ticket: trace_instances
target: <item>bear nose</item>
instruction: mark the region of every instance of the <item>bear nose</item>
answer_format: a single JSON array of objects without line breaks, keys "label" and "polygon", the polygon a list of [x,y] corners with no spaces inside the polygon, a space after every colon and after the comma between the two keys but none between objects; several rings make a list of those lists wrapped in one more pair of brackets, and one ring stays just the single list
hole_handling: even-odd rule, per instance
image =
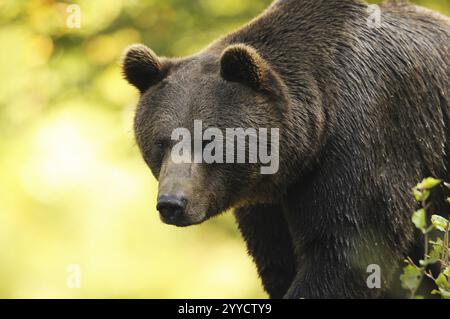
[{"label": "bear nose", "polygon": [[178,218],[183,214],[186,207],[187,201],[184,197],[180,196],[162,195],[158,197],[157,205],[157,209],[161,215],[165,219],[174,220]]}]

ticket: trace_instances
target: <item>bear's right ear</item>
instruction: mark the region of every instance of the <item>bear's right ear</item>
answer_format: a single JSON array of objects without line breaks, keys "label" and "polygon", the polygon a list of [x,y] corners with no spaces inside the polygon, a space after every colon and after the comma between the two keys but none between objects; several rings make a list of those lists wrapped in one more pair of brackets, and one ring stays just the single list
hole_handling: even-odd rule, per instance
[{"label": "bear's right ear", "polygon": [[164,76],[163,66],[160,59],[158,57],[153,51],[144,45],[140,44],[134,44],[127,48],[125,52],[122,64],[122,69],[124,76],[129,83],[138,88],[141,93],[144,93],[148,88],[162,80]]}]

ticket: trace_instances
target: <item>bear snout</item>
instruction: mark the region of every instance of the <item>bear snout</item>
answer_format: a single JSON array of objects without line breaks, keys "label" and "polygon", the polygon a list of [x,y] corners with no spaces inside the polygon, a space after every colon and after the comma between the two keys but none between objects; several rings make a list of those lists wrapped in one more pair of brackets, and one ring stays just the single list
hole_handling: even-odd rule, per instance
[{"label": "bear snout", "polygon": [[175,222],[181,218],[184,215],[187,202],[186,198],[183,196],[165,195],[161,195],[158,199],[157,204],[157,208],[163,220],[171,222]]}]

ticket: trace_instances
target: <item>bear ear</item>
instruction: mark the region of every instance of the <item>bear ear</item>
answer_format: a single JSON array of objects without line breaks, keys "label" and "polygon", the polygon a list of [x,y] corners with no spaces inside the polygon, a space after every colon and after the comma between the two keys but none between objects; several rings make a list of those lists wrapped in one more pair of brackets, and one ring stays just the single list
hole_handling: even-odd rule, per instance
[{"label": "bear ear", "polygon": [[221,59],[221,75],[225,80],[233,82],[239,82],[247,85],[255,89],[259,89],[263,83],[265,74],[269,68],[267,64],[253,48],[244,44],[235,44],[226,48],[222,54]]},{"label": "bear ear", "polygon": [[122,64],[122,69],[124,76],[129,83],[138,88],[141,93],[145,92],[148,88],[162,80],[163,76],[163,67],[161,62],[157,55],[150,49],[144,45],[140,44],[134,44],[127,48],[125,52]]}]

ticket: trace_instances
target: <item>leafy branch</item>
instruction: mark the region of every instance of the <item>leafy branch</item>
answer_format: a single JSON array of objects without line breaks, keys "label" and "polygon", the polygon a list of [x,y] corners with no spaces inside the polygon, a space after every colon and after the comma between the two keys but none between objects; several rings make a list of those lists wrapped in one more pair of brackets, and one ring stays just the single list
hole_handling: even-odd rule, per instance
[{"label": "leafy branch", "polygon": [[[449,220],[439,215],[431,215],[430,225],[427,221],[427,213],[430,207],[428,202],[432,189],[443,184],[450,189],[450,184],[444,183],[440,180],[433,178],[427,178],[413,188],[413,194],[417,202],[421,204],[421,208],[415,212],[412,217],[412,221],[416,227],[421,231],[424,237],[424,258],[420,260],[418,266],[409,256],[405,261],[408,265],[404,268],[403,273],[400,277],[403,288],[409,290],[411,298],[423,298],[416,294],[425,276],[434,281],[438,289],[431,292],[433,294],[438,294],[444,299],[450,299],[450,271]],[[428,270],[428,266],[434,264],[440,264],[440,274],[435,278],[432,273]],[[430,233],[436,230],[443,233],[443,240],[440,236],[434,241],[430,241]],[[450,198],[447,198],[447,202],[450,203]]]}]

